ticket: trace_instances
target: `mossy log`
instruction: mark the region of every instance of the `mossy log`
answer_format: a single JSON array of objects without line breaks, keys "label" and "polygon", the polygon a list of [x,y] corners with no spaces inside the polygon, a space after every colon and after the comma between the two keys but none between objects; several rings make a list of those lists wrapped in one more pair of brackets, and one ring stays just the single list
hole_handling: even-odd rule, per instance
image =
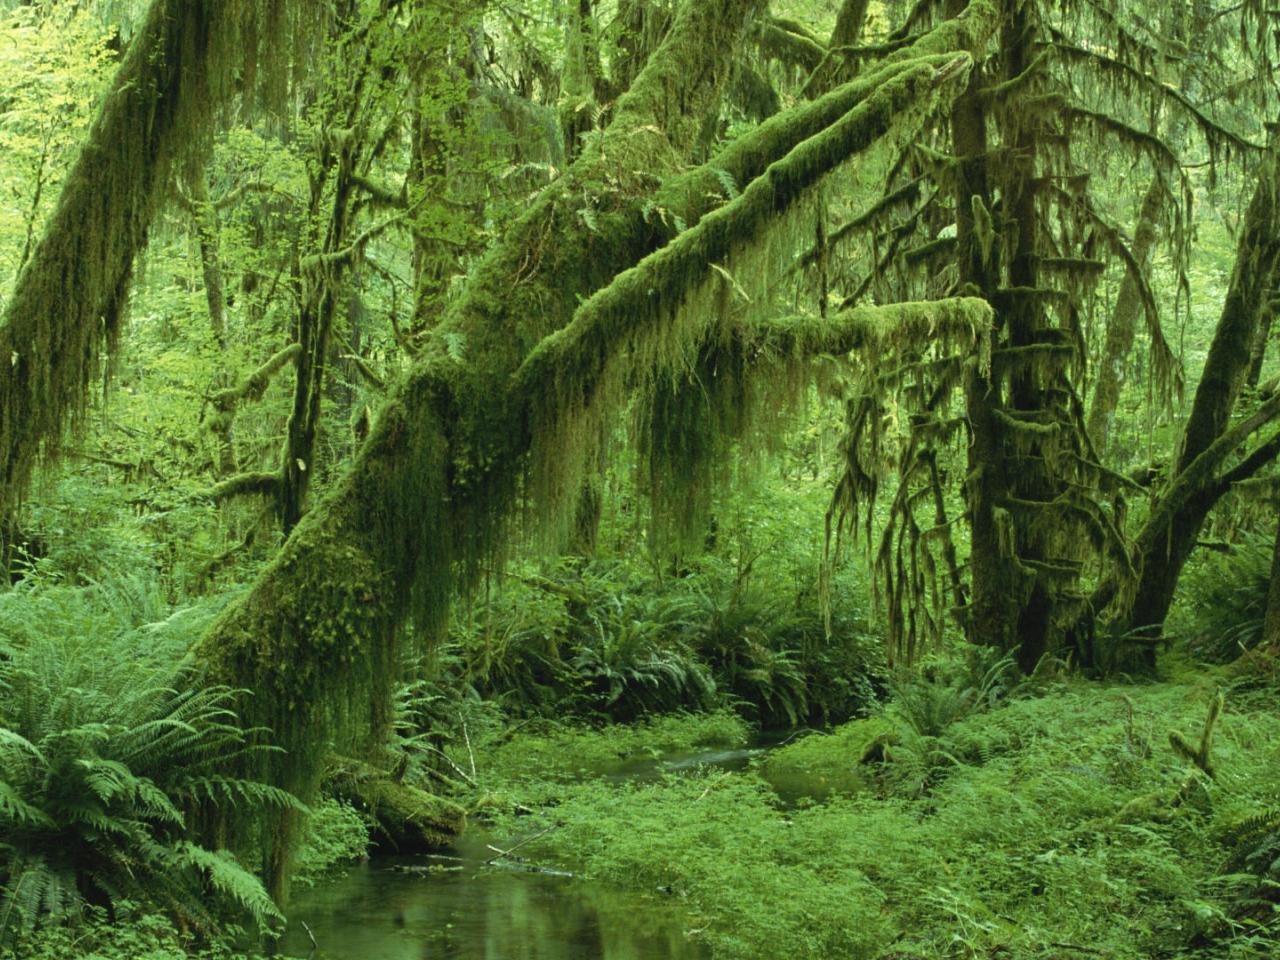
[{"label": "mossy log", "polygon": [[405,782],[383,775],[341,777],[334,785],[335,794],[367,813],[374,822],[373,839],[380,848],[403,854],[427,852],[450,846],[464,830],[466,821],[465,810],[455,802]]}]

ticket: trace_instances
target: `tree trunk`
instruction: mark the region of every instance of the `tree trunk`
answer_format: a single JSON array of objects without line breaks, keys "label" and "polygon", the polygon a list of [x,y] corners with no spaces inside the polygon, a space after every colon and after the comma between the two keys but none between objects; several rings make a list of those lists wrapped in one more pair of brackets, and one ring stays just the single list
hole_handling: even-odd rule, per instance
[{"label": "tree trunk", "polygon": [[[1105,458],[1110,430],[1124,380],[1124,369],[1134,342],[1138,321],[1144,309],[1139,280],[1130,271],[1126,271],[1110,316],[1095,389],[1087,423],[1087,432],[1100,458]],[[1139,268],[1145,270],[1149,264],[1156,239],[1165,191],[1156,174],[1147,190],[1139,212],[1133,240],[1132,255]]]},{"label": "tree trunk", "polygon": [[[224,390],[233,383],[227,364],[227,306],[225,280],[220,253],[220,226],[217,208],[210,197],[206,172],[202,167],[196,166],[187,181],[191,220],[199,251],[211,332],[220,360],[213,384],[218,391]],[[237,470],[232,432],[234,420],[234,413],[216,408],[206,422],[215,444],[214,471],[219,480],[232,476]]]},{"label": "tree trunk", "polygon": [[1272,563],[1261,637],[1259,644],[1259,649],[1274,656],[1280,656],[1280,520],[1278,520],[1273,552]]},{"label": "tree trunk", "polygon": [[[1215,333],[1178,451],[1171,484],[1225,432],[1248,369],[1251,352],[1266,304],[1267,294],[1275,281],[1280,245],[1276,202],[1280,173],[1274,153],[1265,158],[1240,232],[1234,269]],[[1151,520],[1140,536],[1148,545],[1140,559],[1140,577],[1124,622],[1138,635],[1153,638],[1160,636],[1183,567],[1192,552],[1208,514],[1221,495],[1211,472],[1177,510],[1168,515],[1157,510],[1159,501],[1153,505]],[[1154,647],[1145,658],[1154,665]]]},{"label": "tree trunk", "polygon": [[1256,388],[1259,384],[1276,312],[1276,304],[1274,299],[1269,299],[1263,310],[1262,317],[1252,348],[1246,383],[1250,388]]}]

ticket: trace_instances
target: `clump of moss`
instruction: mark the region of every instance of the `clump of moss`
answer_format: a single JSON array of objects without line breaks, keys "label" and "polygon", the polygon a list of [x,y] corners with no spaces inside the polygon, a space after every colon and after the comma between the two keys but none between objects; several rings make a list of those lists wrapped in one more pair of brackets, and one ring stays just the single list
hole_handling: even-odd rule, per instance
[{"label": "clump of moss", "polygon": [[748,741],[748,730],[743,720],[730,710],[704,714],[674,714],[655,717],[644,723],[589,728],[584,726],[559,726],[537,732],[518,733],[513,736],[500,735],[494,743],[480,746],[481,781],[490,783],[534,779],[572,779],[614,771],[636,759],[720,747],[741,747]]},{"label": "clump of moss", "polygon": [[883,716],[852,721],[839,727],[830,734],[811,734],[770,753],[761,768],[761,774],[779,794],[787,798],[806,797],[822,799],[838,794],[853,794],[863,792],[874,785],[874,765],[884,760],[899,738],[895,724]]}]

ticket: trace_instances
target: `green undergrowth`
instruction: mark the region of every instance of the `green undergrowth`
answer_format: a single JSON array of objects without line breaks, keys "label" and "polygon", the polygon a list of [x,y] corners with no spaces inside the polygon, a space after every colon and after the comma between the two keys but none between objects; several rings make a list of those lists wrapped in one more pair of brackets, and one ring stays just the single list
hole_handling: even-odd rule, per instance
[{"label": "green undergrowth", "polygon": [[45,928],[8,946],[0,945],[0,960],[148,960],[247,960],[246,956],[225,945],[238,933],[234,928],[223,930],[224,939],[210,943],[184,934],[166,917],[141,910],[131,904],[123,904],[114,921],[108,919],[102,911],[94,911],[84,923],[74,927],[65,926]]},{"label": "green undergrowth", "polygon": [[344,867],[366,857],[371,844],[371,829],[369,818],[346,802],[326,797],[313,804],[306,825],[305,832],[294,859],[293,885],[300,887],[312,886]]},{"label": "green undergrowth", "polygon": [[[921,734],[899,711],[798,740],[745,774],[710,771],[653,782],[545,782],[525,795],[540,806],[532,817],[495,813],[496,828],[525,837],[551,827],[521,851],[533,862],[569,869],[587,878],[683,901],[690,916],[688,934],[709,941],[717,958],[1002,957],[1273,957],[1279,940],[1264,924],[1273,918],[1274,888],[1266,876],[1280,821],[1280,723],[1273,692],[1228,691],[1211,750],[1212,779],[1171,745],[1171,732],[1196,745],[1217,690],[1212,677],[1195,682],[1125,686],[1059,681],[1047,690],[958,714],[939,730]],[[770,784],[782,774],[828,780],[806,797],[780,797]]]},{"label": "green undergrowth", "polygon": [[[622,722],[661,713],[711,709],[728,704],[764,729],[837,722],[866,713],[883,693],[884,650],[858,601],[862,595],[854,588],[844,589],[827,632],[816,588],[783,563],[732,563],[722,558],[703,557],[676,576],[656,577],[652,567],[632,561],[567,561],[542,574],[513,575],[490,597],[456,619],[446,644],[435,655],[441,690],[473,690],[478,698],[499,703],[511,716]],[[812,573],[817,561],[809,553],[786,561]]]}]

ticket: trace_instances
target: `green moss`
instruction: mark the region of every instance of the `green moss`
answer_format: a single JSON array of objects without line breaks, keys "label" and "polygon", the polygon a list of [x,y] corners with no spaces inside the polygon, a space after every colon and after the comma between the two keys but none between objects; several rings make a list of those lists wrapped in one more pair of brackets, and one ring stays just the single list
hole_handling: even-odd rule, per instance
[{"label": "green moss", "polygon": [[496,743],[480,746],[479,768],[482,782],[489,784],[534,779],[581,779],[584,775],[608,773],[636,760],[717,747],[740,747],[747,742],[748,731],[742,719],[730,710],[707,714],[678,714],[655,717],[642,724],[612,725],[597,729],[572,726],[558,727],[549,731],[520,733]]},{"label": "green moss", "polygon": [[874,785],[874,765],[887,758],[899,737],[895,723],[887,719],[877,717],[849,722],[828,734],[812,734],[770,753],[761,769],[762,776],[785,798],[806,797],[821,799],[837,794],[855,794],[865,791]]},{"label": "green moss", "polygon": [[[0,324],[0,472],[0,510],[19,500],[40,457],[57,449],[65,429],[79,421],[92,382],[99,376],[101,354],[113,347],[121,327],[134,264],[181,161],[208,143],[214,113],[246,81],[251,88],[267,36],[274,47],[283,36],[305,32],[288,18],[300,14],[301,5],[272,0],[158,0],[131,43],[75,165],[69,174],[45,234],[21,273]],[[288,57],[261,57],[273,77],[288,72]]]}]

